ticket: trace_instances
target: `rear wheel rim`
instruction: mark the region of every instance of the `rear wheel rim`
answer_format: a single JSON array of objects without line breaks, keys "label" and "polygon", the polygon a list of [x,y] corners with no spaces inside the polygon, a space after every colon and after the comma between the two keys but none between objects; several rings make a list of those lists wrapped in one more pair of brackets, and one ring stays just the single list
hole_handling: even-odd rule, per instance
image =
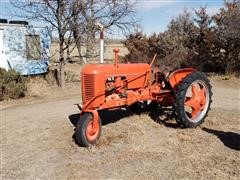
[{"label": "rear wheel rim", "polygon": [[99,125],[97,125],[97,130],[98,131],[94,132],[93,127],[93,120],[91,120],[87,125],[85,135],[86,133],[86,137],[88,141],[92,142],[96,141],[97,138],[99,133]]},{"label": "rear wheel rim", "polygon": [[202,119],[206,114],[208,109],[210,97],[209,94],[209,89],[205,82],[201,80],[194,80],[188,88],[185,95],[184,104],[184,108],[185,114],[189,121],[196,123],[202,120]]}]

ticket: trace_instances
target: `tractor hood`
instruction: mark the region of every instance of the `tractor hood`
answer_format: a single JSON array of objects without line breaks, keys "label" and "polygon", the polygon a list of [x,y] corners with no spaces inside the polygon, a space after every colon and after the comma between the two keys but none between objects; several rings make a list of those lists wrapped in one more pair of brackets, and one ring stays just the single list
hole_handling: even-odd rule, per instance
[{"label": "tractor hood", "polygon": [[131,64],[129,63],[127,64],[119,64],[116,66],[113,64],[90,64],[85,66],[82,70],[82,74],[102,75],[109,76],[123,76],[130,75],[143,74],[147,72],[150,72],[150,65],[146,63]]}]

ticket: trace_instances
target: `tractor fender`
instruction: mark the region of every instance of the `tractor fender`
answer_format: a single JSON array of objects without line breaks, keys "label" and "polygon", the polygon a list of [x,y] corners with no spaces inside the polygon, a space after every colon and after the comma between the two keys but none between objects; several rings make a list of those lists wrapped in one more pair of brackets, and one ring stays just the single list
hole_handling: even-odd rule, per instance
[{"label": "tractor fender", "polygon": [[184,78],[189,74],[196,71],[196,69],[192,68],[184,68],[182,69],[178,69],[170,73],[167,78],[172,88],[176,88],[176,87],[182,80]]}]

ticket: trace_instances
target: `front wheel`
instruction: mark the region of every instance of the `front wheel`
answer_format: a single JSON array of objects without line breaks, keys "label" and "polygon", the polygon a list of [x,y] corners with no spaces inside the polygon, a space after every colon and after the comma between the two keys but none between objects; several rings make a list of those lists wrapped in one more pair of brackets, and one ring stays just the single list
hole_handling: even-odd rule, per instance
[{"label": "front wheel", "polygon": [[174,107],[177,121],[180,126],[190,128],[199,126],[204,120],[205,119],[210,108],[212,95],[211,86],[209,82],[209,81],[205,75],[199,72],[193,72],[184,78],[180,84],[179,84],[177,89],[175,98]]},{"label": "front wheel", "polygon": [[89,147],[89,146],[97,144],[97,143],[99,139],[101,134],[102,126],[101,120],[99,117],[98,122],[98,124],[96,132],[94,132],[93,127],[93,115],[90,113],[86,113],[82,115],[81,115],[76,127],[75,134],[75,139],[77,144],[83,147]]}]

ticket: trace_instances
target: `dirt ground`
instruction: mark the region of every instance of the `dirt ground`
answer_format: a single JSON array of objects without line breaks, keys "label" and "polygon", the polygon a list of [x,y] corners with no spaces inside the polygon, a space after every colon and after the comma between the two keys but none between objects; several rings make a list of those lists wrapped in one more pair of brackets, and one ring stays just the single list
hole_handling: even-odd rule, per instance
[{"label": "dirt ground", "polygon": [[240,80],[235,78],[223,81],[221,77],[211,77],[214,95],[212,109],[201,127],[194,129],[182,129],[177,126],[174,119],[160,123],[154,122],[147,113],[139,115],[133,115],[127,110],[108,112],[102,112],[103,124],[103,132],[99,144],[88,149],[77,146],[72,139],[76,121],[79,112],[75,104],[81,102],[80,89],[78,85],[68,85],[65,91],[57,89],[52,90],[50,95],[40,91],[38,98],[30,98],[14,101],[1,103],[1,122],[0,126],[1,142],[1,179],[8,179],[121,179],[235,179],[239,179],[240,173]]}]

